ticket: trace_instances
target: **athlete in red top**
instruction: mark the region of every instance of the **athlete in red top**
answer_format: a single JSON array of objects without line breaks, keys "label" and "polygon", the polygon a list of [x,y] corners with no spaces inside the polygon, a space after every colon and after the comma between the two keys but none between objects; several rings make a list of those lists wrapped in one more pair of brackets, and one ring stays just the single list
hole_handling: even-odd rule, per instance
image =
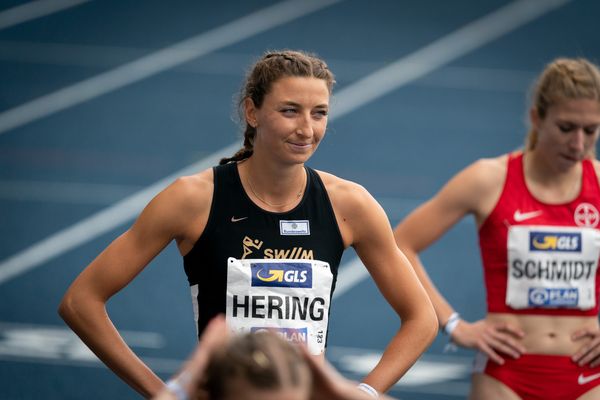
[{"label": "athlete in red top", "polygon": [[[595,148],[600,128],[600,73],[598,67],[583,59],[557,59],[548,65],[538,80],[530,113],[531,128],[524,151],[477,161],[456,175],[432,198],[410,214],[395,230],[397,244],[409,258],[432,300],[441,326],[458,345],[478,350],[470,399],[600,399],[600,338],[597,271],[600,248],[600,188],[599,184],[600,164],[596,159]],[[488,313],[484,319],[472,323],[462,320],[430,281],[417,254],[430,245],[467,214],[474,214],[478,228],[487,291]]]}]

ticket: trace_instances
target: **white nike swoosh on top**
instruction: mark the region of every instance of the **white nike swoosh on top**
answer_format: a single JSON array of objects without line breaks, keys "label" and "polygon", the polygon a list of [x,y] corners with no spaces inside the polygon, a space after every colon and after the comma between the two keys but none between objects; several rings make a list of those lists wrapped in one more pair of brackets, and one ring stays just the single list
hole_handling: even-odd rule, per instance
[{"label": "white nike swoosh on top", "polygon": [[245,217],[235,218],[233,215],[231,218],[231,222],[238,222],[246,219],[249,217]]},{"label": "white nike swoosh on top", "polygon": [[595,374],[591,375],[590,375],[586,377],[582,374],[579,375],[578,380],[578,384],[580,385],[584,385],[596,379],[600,378],[600,373]]},{"label": "white nike swoosh on top", "polygon": [[516,210],[514,214],[514,220],[517,222],[522,222],[522,221],[536,217],[542,214],[543,212],[542,210],[538,210],[529,212],[522,213],[520,210]]}]

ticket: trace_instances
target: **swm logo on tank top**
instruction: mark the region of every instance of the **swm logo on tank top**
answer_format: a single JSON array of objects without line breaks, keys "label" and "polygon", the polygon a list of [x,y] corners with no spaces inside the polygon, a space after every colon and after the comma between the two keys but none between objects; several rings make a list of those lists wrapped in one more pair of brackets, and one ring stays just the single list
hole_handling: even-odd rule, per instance
[{"label": "swm logo on tank top", "polygon": [[266,247],[263,248],[264,242],[258,239],[253,239],[247,236],[242,241],[243,253],[241,259],[252,258],[277,259],[299,259],[314,260],[314,253],[312,249],[306,249],[300,246],[296,246],[285,249],[281,249]]}]

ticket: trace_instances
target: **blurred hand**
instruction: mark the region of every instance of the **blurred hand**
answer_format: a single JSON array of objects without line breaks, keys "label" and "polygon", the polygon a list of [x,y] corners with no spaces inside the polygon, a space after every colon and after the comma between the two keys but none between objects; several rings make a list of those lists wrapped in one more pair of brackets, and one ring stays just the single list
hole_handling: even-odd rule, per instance
[{"label": "blurred hand", "polygon": [[[187,392],[191,399],[204,399],[209,397],[199,389],[201,380],[208,365],[211,354],[217,349],[225,345],[229,339],[229,335],[224,316],[220,315],[211,320],[207,326],[195,350],[179,372],[171,379],[178,382],[183,389]],[[158,395],[154,397],[154,400],[169,400],[177,398],[169,390],[163,389]]]},{"label": "blurred hand", "polygon": [[[305,347],[301,346],[302,351],[311,372],[313,383],[313,388],[310,400],[373,400],[373,397],[357,388],[358,383],[347,379],[337,372],[334,367],[325,360],[319,359],[311,355]],[[380,394],[379,399],[392,399],[385,395]]]},{"label": "blurred hand", "polygon": [[573,333],[572,338],[573,341],[577,341],[586,338],[592,339],[584,345],[572,356],[572,360],[581,366],[588,364],[591,368],[600,365],[600,330],[591,328],[584,328]]},{"label": "blurred hand", "polygon": [[526,351],[520,341],[524,336],[524,332],[512,325],[507,323],[503,323],[493,324],[483,319],[473,323],[461,320],[452,333],[451,338],[457,344],[463,347],[476,349],[487,355],[490,359],[499,364],[503,364],[504,360],[499,353],[503,353],[514,358],[517,358]]}]

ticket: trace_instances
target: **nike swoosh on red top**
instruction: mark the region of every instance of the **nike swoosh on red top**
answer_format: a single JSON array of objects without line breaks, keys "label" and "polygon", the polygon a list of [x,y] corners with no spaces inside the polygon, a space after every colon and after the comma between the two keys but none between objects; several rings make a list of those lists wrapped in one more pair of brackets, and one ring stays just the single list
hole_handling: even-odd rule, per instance
[{"label": "nike swoosh on red top", "polygon": [[520,222],[540,216],[543,212],[542,210],[539,210],[527,212],[522,213],[519,209],[514,213],[513,217],[516,222]]}]

